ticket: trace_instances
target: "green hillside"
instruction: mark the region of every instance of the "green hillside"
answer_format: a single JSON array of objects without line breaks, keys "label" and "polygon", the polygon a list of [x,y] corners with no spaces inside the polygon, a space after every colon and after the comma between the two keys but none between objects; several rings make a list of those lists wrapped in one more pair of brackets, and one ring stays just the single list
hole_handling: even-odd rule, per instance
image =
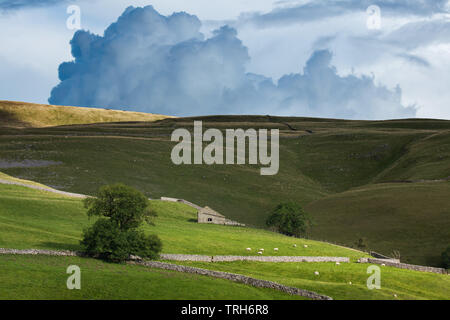
[{"label": "green hillside", "polygon": [[[370,248],[387,254],[399,249],[405,262],[438,265],[442,248],[450,243],[450,227],[441,221],[450,221],[450,197],[440,197],[438,201],[429,201],[436,187],[441,195],[447,189],[437,186],[430,180],[443,180],[450,176],[450,121],[441,120],[415,119],[384,121],[354,121],[327,119],[260,116],[213,116],[195,118],[203,121],[204,130],[212,127],[224,130],[228,128],[280,128],[280,172],[274,176],[259,176],[259,165],[234,165],[210,166],[188,165],[176,166],[169,160],[174,143],[170,141],[170,135],[175,128],[192,128],[194,118],[179,118],[150,122],[110,123],[39,128],[0,128],[0,170],[13,176],[33,180],[62,190],[92,195],[98,187],[107,183],[122,182],[137,188],[153,198],[163,196],[183,198],[203,206],[208,205],[230,218],[253,226],[262,227],[271,209],[281,201],[294,200],[305,206],[316,221],[311,237],[352,246],[362,236],[367,238]],[[413,208],[404,205],[409,201],[409,189],[418,182],[423,190],[430,188],[428,192],[414,192],[414,201],[421,204]],[[383,195],[376,184],[397,181],[395,196]],[[366,196],[353,198],[351,208],[346,199],[356,187],[368,190]],[[369,225],[364,217],[370,208],[372,218]],[[393,221],[397,223],[394,233],[390,225]],[[333,206],[335,199],[341,199],[339,205]],[[375,207],[371,201],[379,201]]]},{"label": "green hillside", "polygon": [[[201,254],[206,255],[255,255],[258,248],[265,248],[268,255],[341,256],[350,257],[354,260],[367,255],[362,252],[336,246],[331,244],[309,240],[287,237],[280,234],[259,229],[203,224],[196,223],[196,210],[184,204],[158,201],[151,201],[151,205],[158,215],[155,221],[156,226],[146,226],[145,231],[149,233],[157,233],[163,242],[163,253]],[[21,186],[0,184],[0,248],[9,248],[24,249],[28,248],[45,249],[62,249],[81,250],[79,243],[83,229],[93,223],[87,216],[81,200]],[[247,247],[254,248],[253,252],[247,252]],[[274,252],[272,248],[279,248],[279,253]]]},{"label": "green hillside", "polygon": [[161,115],[135,112],[115,110],[111,110],[92,108],[87,108],[60,106],[45,105],[21,102],[5,101],[0,100],[0,125],[6,127],[42,127],[77,124],[98,123],[110,122],[131,121],[155,121],[169,117]]},{"label": "green hillside", "polygon": [[[321,242],[288,237],[263,230],[239,227],[198,224],[192,221],[196,217],[193,209],[183,204],[158,201],[151,201],[151,205],[157,212],[156,227],[147,226],[146,231],[160,235],[166,253],[182,253],[216,255],[222,254],[247,255],[246,247],[258,248],[265,247],[267,255],[345,256],[351,258],[351,263],[269,263],[247,262],[219,263],[201,263],[185,262],[181,264],[216,270],[237,273],[314,291],[338,299],[450,299],[450,276],[382,267],[382,289],[369,291],[366,286],[368,265],[355,263],[356,259],[367,255],[361,252]],[[183,274],[136,266],[111,264],[92,259],[73,257],[24,256],[0,255],[0,281],[5,289],[0,292],[0,299],[245,299],[290,299],[297,298],[271,290],[255,288],[222,280],[188,274]],[[82,228],[93,222],[88,220],[80,199],[76,199],[20,186],[0,184],[0,247],[17,248],[79,249],[78,243]],[[67,276],[65,269],[71,264],[78,265],[83,271],[82,290],[66,290],[65,283]],[[274,245],[280,249],[278,253],[271,250]]]},{"label": "green hillside", "polygon": [[[303,297],[284,294],[275,290],[253,287],[225,280],[190,274],[147,268],[139,266],[111,264],[92,259],[72,257],[22,256],[7,255],[0,257],[0,264],[1,268],[0,279],[2,286],[0,293],[0,300],[21,300],[26,299],[37,300],[89,300],[93,299],[100,300],[130,299],[173,300],[181,299],[185,300],[210,299],[226,300],[231,299],[246,300],[250,299],[261,300],[286,300],[295,299],[299,300]],[[81,290],[67,290],[66,283],[68,276],[65,271],[69,265],[78,265],[82,273]]]}]

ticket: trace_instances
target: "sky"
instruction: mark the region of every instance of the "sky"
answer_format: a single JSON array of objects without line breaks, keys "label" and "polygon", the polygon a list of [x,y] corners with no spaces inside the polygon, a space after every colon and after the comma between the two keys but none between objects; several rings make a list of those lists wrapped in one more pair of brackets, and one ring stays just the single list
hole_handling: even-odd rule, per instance
[{"label": "sky", "polygon": [[[430,118],[450,119],[450,6],[448,1],[380,0],[376,1],[332,0],[313,1],[267,0],[151,0],[147,1],[129,0],[0,0],[0,99],[20,101],[140,111],[184,116],[214,114],[265,114],[357,119]],[[68,22],[73,22],[73,5],[80,10],[80,29],[68,28]]]}]

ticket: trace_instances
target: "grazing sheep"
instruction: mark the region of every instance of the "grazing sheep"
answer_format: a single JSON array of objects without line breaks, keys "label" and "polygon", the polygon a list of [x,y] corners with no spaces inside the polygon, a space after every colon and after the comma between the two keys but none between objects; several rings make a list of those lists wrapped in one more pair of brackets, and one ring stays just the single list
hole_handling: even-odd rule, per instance
[{"label": "grazing sheep", "polygon": [[397,294],[394,294],[394,297],[397,298]]},{"label": "grazing sheep", "polygon": [[381,266],[385,266],[384,262],[383,264],[382,262]]},{"label": "grazing sheep", "polygon": [[315,275],[319,275],[319,272],[317,271],[314,272]]},{"label": "grazing sheep", "polygon": [[278,248],[274,248],[274,251],[278,251],[279,249]]},{"label": "grazing sheep", "polygon": [[349,285],[352,285],[352,282],[349,282]]},{"label": "grazing sheep", "polygon": [[296,243],[295,245],[294,243],[293,247],[297,247]]},{"label": "grazing sheep", "polygon": [[246,248],[247,251],[251,251],[251,248]]},{"label": "grazing sheep", "polygon": [[340,262],[336,262],[336,265],[340,265]]},{"label": "grazing sheep", "polygon": [[261,247],[260,251],[264,251],[263,247],[262,249]]},{"label": "grazing sheep", "polygon": [[259,250],[258,254],[262,255],[262,252],[260,251]]},{"label": "grazing sheep", "polygon": [[304,248],[307,248],[308,246],[309,245],[304,245]]}]

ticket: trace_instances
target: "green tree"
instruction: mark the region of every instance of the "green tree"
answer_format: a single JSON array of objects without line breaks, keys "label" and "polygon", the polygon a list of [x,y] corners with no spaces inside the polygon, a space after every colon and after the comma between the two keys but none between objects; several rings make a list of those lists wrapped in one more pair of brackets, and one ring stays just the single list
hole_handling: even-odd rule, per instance
[{"label": "green tree", "polygon": [[311,226],[311,221],[310,217],[302,208],[298,203],[294,202],[287,202],[283,203],[280,203],[273,211],[268,218],[266,222],[267,226],[275,228],[279,232],[286,235],[299,237],[305,235],[307,231]]},{"label": "green tree", "polygon": [[136,228],[145,221],[153,225],[152,218],[156,216],[156,214],[149,207],[148,199],[139,191],[131,187],[121,184],[116,184],[112,185],[107,185],[100,188],[97,197],[93,198],[86,198],[83,203],[88,210],[87,213],[89,217],[94,216],[102,216],[110,218],[112,222],[116,224],[119,229],[124,230],[132,228]]},{"label": "green tree", "polygon": [[142,193],[130,187],[120,184],[100,187],[97,198],[87,198],[84,202],[89,217],[96,216],[101,216],[92,226],[84,231],[81,245],[88,254],[100,257],[104,259],[116,262],[120,262],[126,260],[130,255],[134,255],[149,259],[153,259],[157,258],[162,248],[162,244],[159,238],[155,235],[146,235],[138,228],[142,225],[144,221],[153,224],[152,218],[157,215],[149,208],[149,201]]},{"label": "green tree", "polygon": [[444,268],[450,269],[450,246],[448,246],[446,250],[441,254]]}]

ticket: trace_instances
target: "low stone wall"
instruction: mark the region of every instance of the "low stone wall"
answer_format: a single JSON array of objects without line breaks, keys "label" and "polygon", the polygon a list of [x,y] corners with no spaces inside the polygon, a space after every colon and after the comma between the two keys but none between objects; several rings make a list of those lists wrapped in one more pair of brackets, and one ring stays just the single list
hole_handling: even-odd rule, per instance
[{"label": "low stone wall", "polygon": [[66,250],[60,251],[49,250],[33,249],[26,249],[22,250],[16,249],[8,249],[0,248],[0,254],[6,254],[27,255],[40,255],[61,256],[86,256],[85,254],[81,252],[71,251],[64,251]]},{"label": "low stone wall", "polygon": [[202,209],[203,208],[199,206],[186,200],[182,199],[173,198],[167,197],[161,197],[160,199],[161,201],[174,202],[182,203],[192,207],[198,210]]},{"label": "low stone wall", "polygon": [[161,254],[160,258],[164,260],[185,261],[213,262],[221,262],[244,261],[271,262],[338,262],[347,263],[351,260],[347,257],[325,257],[303,256],[242,256],[222,255],[215,256],[199,255],[177,254]]},{"label": "low stone wall", "polygon": [[134,261],[128,263],[146,266],[148,267],[174,271],[188,273],[203,275],[218,278],[225,279],[231,281],[262,288],[267,288],[277,290],[288,294],[301,296],[316,300],[332,300],[331,297],[319,294],[314,292],[293,287],[285,286],[275,282],[257,279],[242,275],[230,273],[185,266],[153,261]]},{"label": "low stone wall", "polygon": [[269,262],[338,262],[347,263],[351,260],[347,257],[325,257],[303,256],[213,256],[212,262],[218,262],[241,261],[246,261]]},{"label": "low stone wall", "polygon": [[81,194],[72,193],[58,190],[50,188],[43,187],[36,185],[32,185],[24,183],[12,181],[4,180],[5,179],[0,179],[0,184],[16,185],[25,187],[38,190],[50,192],[70,197],[81,198],[85,198],[89,197],[89,196]]},{"label": "low stone wall", "polygon": [[240,223],[232,220],[226,219],[225,218],[225,223],[223,224],[230,226],[238,226],[245,227],[245,224]]},{"label": "low stone wall", "polygon": [[377,259],[389,260],[395,262],[400,263],[400,260],[387,256],[381,254],[373,251],[370,251],[369,254],[373,257]]},{"label": "low stone wall", "polygon": [[181,261],[188,261],[207,262],[212,262],[212,256],[203,255],[199,255],[179,254],[160,254],[160,259],[166,260]]},{"label": "low stone wall", "polygon": [[415,265],[397,262],[396,259],[388,259],[366,258],[362,258],[358,260],[358,262],[363,263],[368,263],[381,265],[383,264],[387,266],[396,267],[396,268],[412,270],[417,271],[428,272],[442,274],[448,274],[448,273],[446,269],[426,266]]}]

